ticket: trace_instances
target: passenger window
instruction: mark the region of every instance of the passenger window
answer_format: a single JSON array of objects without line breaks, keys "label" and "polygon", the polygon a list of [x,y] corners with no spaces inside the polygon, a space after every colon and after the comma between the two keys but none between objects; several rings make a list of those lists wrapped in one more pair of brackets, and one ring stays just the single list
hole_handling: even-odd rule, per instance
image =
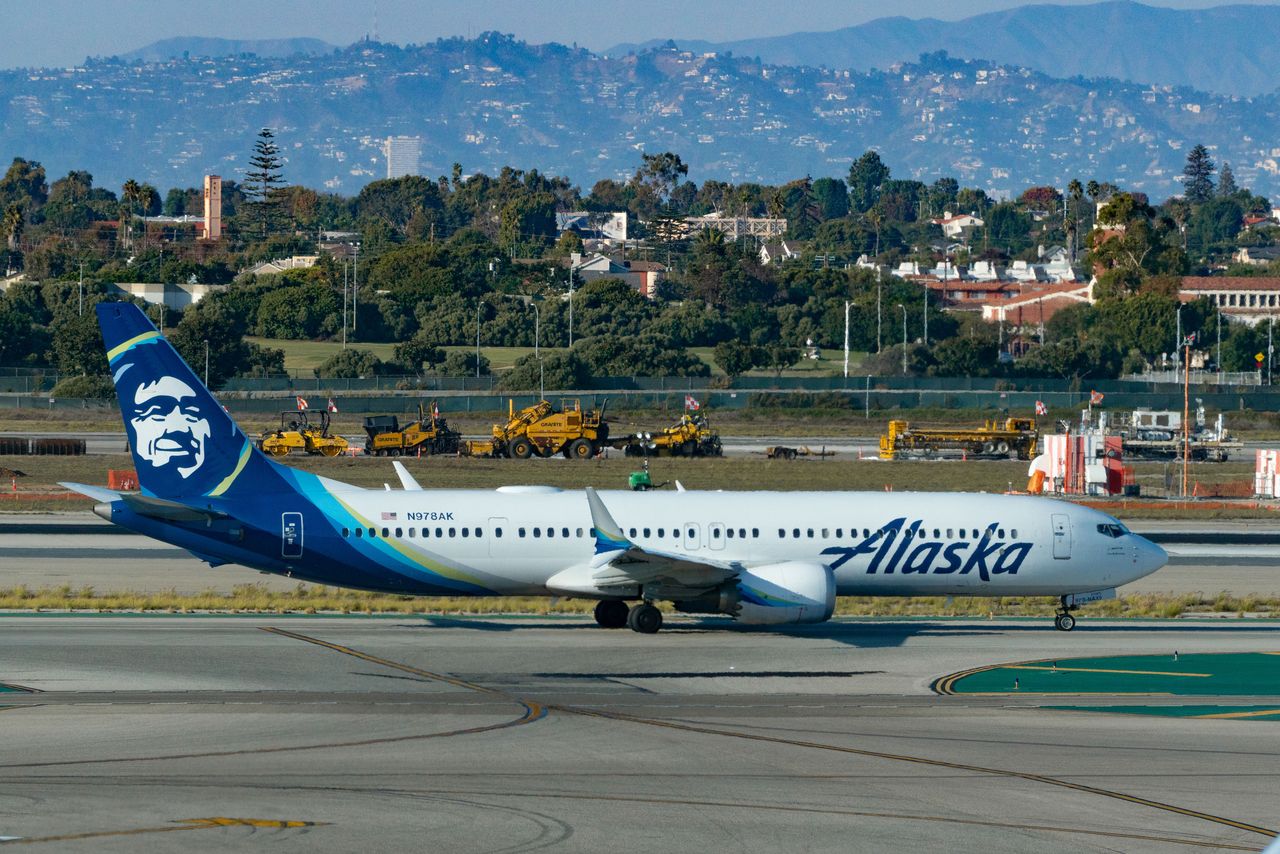
[{"label": "passenger window", "polygon": [[796,528],[794,529],[793,530],[793,538],[800,538],[801,534],[800,529]]},{"label": "passenger window", "polygon": [[630,528],[629,531],[629,535],[631,538],[635,538],[637,534],[637,530],[634,528]]},{"label": "passenger window", "polygon": [[383,538],[387,538],[389,536],[389,532],[388,528],[382,528],[381,531],[381,535]]},{"label": "passenger window", "polygon": [[461,530],[461,535],[465,538],[469,537],[469,528],[463,527]]},{"label": "passenger window", "polygon": [[730,528],[726,528],[726,538],[730,539],[734,538],[735,534],[734,533],[734,529]]},{"label": "passenger window", "polygon": [[562,537],[567,538],[570,536],[569,531],[570,530],[566,527],[562,529]]},{"label": "passenger window", "polygon": [[343,538],[347,538],[349,535],[349,529],[345,527],[341,529],[341,534]]},{"label": "passenger window", "polygon": [[697,533],[695,528],[688,528],[687,536],[689,539],[693,539],[697,537]]},{"label": "passenger window", "polygon": [[721,539],[721,530],[717,527],[713,527],[711,531],[713,539]]},{"label": "passenger window", "polygon": [[836,539],[843,539],[843,528],[836,528]]},{"label": "passenger window", "polygon": [[759,533],[759,529],[757,528],[753,528],[752,531],[752,537],[754,538],[758,538],[760,534]]},{"label": "passenger window", "polygon": [[665,529],[661,527],[657,529],[657,535],[660,539],[661,538],[665,536]]},{"label": "passenger window", "polygon": [[1005,535],[1005,533],[1004,529],[999,529],[997,533],[1000,539],[1004,539]]},{"label": "passenger window", "polygon": [[475,537],[479,538],[483,536],[483,530],[480,528],[475,528],[474,533]]},{"label": "passenger window", "polygon": [[784,529],[780,529],[779,528],[778,533],[779,538],[785,538],[786,534]]},{"label": "passenger window", "polygon": [[395,534],[396,538],[403,538],[403,529],[398,527],[395,530]]},{"label": "passenger window", "polygon": [[354,533],[355,533],[356,538],[362,538],[363,534],[363,529],[359,528],[356,528]]},{"label": "passenger window", "polygon": [[533,527],[533,535],[536,539],[541,537],[541,532],[540,527]]},{"label": "passenger window", "polygon": [[940,539],[940,530],[938,529],[933,529],[933,535],[934,539]]},{"label": "passenger window", "polygon": [[827,539],[829,536],[829,529],[823,528],[821,532],[822,539]]},{"label": "passenger window", "polygon": [[1016,539],[1017,539],[1018,535],[1018,533],[1016,529],[1011,529],[1010,532],[1011,538]]},{"label": "passenger window", "polygon": [[502,538],[503,534],[503,529],[500,527],[496,527],[494,535],[497,538]]},{"label": "passenger window", "polygon": [[864,538],[868,538],[872,535],[869,529],[864,528],[863,531],[863,536]]},{"label": "passenger window", "polygon": [[527,536],[526,528],[520,527],[518,530],[518,537],[523,538]]},{"label": "passenger window", "polygon": [[583,529],[581,528],[577,528],[576,531],[576,537],[578,538],[582,538],[583,536]]},{"label": "passenger window", "polygon": [[952,539],[953,537],[953,529],[946,529],[946,538],[948,539]]},{"label": "passenger window", "polygon": [[456,529],[452,527],[448,529],[448,534],[450,538],[454,538],[457,536]]},{"label": "passenger window", "polygon": [[416,533],[416,528],[410,527],[408,530],[408,535],[411,539],[415,537]]},{"label": "passenger window", "polygon": [[547,538],[555,538],[555,531],[554,527],[548,527],[546,534]]},{"label": "passenger window", "polygon": [[443,529],[439,527],[435,529],[435,538],[443,538]]},{"label": "passenger window", "polygon": [[980,534],[978,530],[979,529],[973,529],[973,539],[980,539]]}]

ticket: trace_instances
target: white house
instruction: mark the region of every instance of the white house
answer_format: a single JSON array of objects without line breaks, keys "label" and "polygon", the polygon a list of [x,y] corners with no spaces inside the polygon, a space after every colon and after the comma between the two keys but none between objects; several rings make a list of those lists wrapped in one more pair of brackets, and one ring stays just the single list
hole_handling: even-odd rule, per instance
[{"label": "white house", "polygon": [[945,236],[952,239],[965,237],[975,228],[981,227],[985,224],[983,220],[972,214],[954,214],[949,211],[945,211],[943,217],[931,220],[932,223],[940,226]]},{"label": "white house", "polygon": [[759,256],[761,264],[766,266],[772,263],[782,263],[800,258],[799,246],[793,241],[784,241],[761,244]]}]

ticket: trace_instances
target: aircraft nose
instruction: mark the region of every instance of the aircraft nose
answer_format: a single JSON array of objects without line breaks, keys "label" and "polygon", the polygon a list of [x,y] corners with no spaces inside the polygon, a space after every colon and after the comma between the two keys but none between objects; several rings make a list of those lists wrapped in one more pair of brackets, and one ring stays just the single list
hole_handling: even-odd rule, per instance
[{"label": "aircraft nose", "polygon": [[1139,573],[1139,578],[1148,575],[1167,565],[1168,560],[1168,553],[1159,545],[1143,537],[1134,535],[1136,540],[1135,567]]}]

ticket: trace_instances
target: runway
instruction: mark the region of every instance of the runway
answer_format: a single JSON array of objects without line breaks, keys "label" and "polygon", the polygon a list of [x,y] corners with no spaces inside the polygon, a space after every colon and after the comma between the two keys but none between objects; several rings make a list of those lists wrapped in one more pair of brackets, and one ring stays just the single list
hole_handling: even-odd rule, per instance
[{"label": "runway", "polygon": [[[416,849],[459,851],[603,850],[637,839],[656,850],[884,850],[1084,851],[1259,850],[1275,826],[1280,751],[1267,723],[1050,711],[1044,696],[936,696],[928,688],[934,678],[978,664],[1046,656],[1146,652],[1276,649],[1276,630],[1251,624],[1085,623],[1068,636],[1042,622],[846,621],[782,632],[749,631],[680,620],[656,637],[599,629],[587,620],[26,616],[0,618],[0,682],[41,691],[1,693],[0,836],[42,840],[51,851],[225,850],[228,845],[278,843],[320,851]],[[1105,706],[1113,696],[1072,699]]]}]

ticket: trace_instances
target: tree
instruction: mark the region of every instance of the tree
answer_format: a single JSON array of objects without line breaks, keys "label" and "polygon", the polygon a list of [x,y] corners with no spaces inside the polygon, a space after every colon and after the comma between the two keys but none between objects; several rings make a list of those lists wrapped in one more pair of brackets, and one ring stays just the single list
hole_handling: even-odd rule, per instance
[{"label": "tree", "polygon": [[[440,370],[444,376],[453,377],[477,376],[477,355],[473,350],[451,351],[446,357]],[[491,372],[489,359],[481,353],[479,357],[479,375],[487,375]]]},{"label": "tree", "polygon": [[847,186],[843,180],[836,178],[819,178],[813,182],[812,190],[822,221],[841,218],[847,215],[849,211],[849,196]]},{"label": "tree", "polygon": [[1233,172],[1229,163],[1224,162],[1223,166],[1219,172],[1219,179],[1217,192],[1219,197],[1229,197],[1235,195],[1238,191]]},{"label": "tree", "polygon": [[370,350],[352,349],[339,350],[314,369],[315,376],[319,378],[362,378],[376,376],[383,373],[385,364]]},{"label": "tree", "polygon": [[715,361],[729,377],[734,378],[764,364],[767,357],[762,347],[753,345],[735,338],[720,343],[715,346],[713,353]]},{"label": "tree", "polygon": [[870,210],[879,199],[881,185],[890,178],[890,170],[882,161],[878,153],[873,150],[868,150],[853,163],[850,168],[848,182],[850,197],[850,204],[853,211],[863,214]]},{"label": "tree", "polygon": [[282,175],[282,161],[274,132],[269,128],[264,127],[259,131],[242,187],[246,200],[247,214],[256,236],[263,239],[278,229],[281,217],[279,191],[284,183]]},{"label": "tree", "polygon": [[1184,194],[1187,201],[1193,204],[1201,204],[1212,198],[1214,189],[1213,178],[1215,165],[1206,147],[1202,144],[1198,144],[1189,152],[1183,172]]},{"label": "tree", "polygon": [[15,157],[5,174],[0,180],[0,205],[17,204],[25,208],[32,208],[42,206],[49,196],[44,167],[38,161],[29,161],[19,157]]},{"label": "tree", "polygon": [[445,351],[419,331],[414,337],[395,346],[394,351],[395,361],[409,371],[418,374],[423,368],[432,369],[446,359]]},{"label": "tree", "polygon": [[23,209],[16,203],[11,203],[5,209],[3,216],[0,220],[0,230],[6,238],[8,248],[11,252],[18,250],[18,244],[25,226],[25,220]]}]

